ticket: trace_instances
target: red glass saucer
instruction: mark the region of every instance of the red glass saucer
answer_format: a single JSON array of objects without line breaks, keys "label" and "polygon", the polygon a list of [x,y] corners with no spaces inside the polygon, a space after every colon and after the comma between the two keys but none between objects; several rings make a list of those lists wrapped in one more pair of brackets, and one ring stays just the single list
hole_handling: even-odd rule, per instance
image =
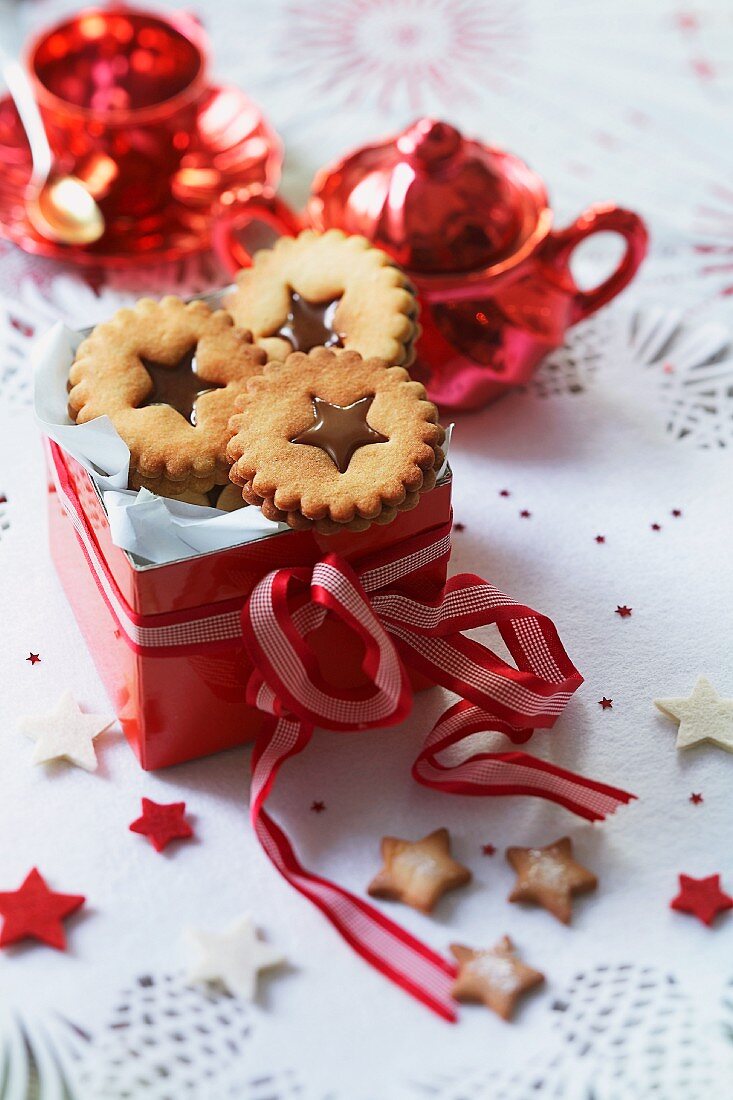
[{"label": "red glass saucer", "polygon": [[[164,191],[157,209],[140,218],[103,209],[107,228],[101,239],[90,246],[65,246],[46,240],[37,233],[26,216],[24,196],[31,169],[30,152],[16,109],[8,96],[0,99],[0,202],[0,235],[28,252],[76,264],[109,267],[135,266],[143,259],[172,260],[210,247],[213,213],[222,191],[252,185],[278,185],[282,160],[282,142],[254,104],[238,89],[231,86],[210,86],[205,92],[198,106],[196,123],[180,163],[169,179],[155,182]],[[132,179],[130,187],[142,182]]]}]

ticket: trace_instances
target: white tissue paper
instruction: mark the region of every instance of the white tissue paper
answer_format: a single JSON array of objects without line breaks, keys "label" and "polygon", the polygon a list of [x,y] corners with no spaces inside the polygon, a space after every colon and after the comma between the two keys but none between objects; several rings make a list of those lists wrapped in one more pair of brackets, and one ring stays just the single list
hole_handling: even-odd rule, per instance
[{"label": "white tissue paper", "polygon": [[[104,416],[82,425],[75,425],[69,418],[67,408],[67,379],[76,349],[84,336],[59,322],[35,342],[33,354],[35,415],[41,431],[88,470],[102,497],[109,519],[112,542],[132,554],[139,562],[162,564],[203,553],[240,545],[289,529],[286,525],[270,521],[255,507],[245,507],[230,513],[157,496],[146,489],[127,490],[130,452],[108,417]],[[446,434],[445,451],[446,457],[453,425]],[[439,475],[447,470],[447,456]]]}]

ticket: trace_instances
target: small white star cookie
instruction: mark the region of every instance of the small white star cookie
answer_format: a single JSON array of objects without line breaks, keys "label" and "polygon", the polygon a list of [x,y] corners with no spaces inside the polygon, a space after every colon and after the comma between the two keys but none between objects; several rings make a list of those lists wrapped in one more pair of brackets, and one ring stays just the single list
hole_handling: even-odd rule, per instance
[{"label": "small white star cookie", "polygon": [[195,955],[189,967],[187,977],[190,982],[218,981],[232,993],[248,1000],[253,1000],[256,993],[258,971],[280,965],[284,962],[284,958],[260,938],[250,917],[244,915],[230,925],[223,933],[217,933],[189,928],[184,931],[184,941]]},{"label": "small white star cookie", "polygon": [[47,714],[27,716],[20,720],[19,727],[36,745],[32,762],[39,764],[61,759],[90,772],[96,770],[98,764],[93,740],[114,722],[115,718],[96,714],[83,713],[69,691],[63,693],[54,711]]},{"label": "small white star cookie", "polygon": [[655,699],[654,704],[666,716],[679,723],[676,745],[677,749],[685,749],[701,743],[708,742],[729,752],[733,752],[733,699],[722,698],[706,678],[701,676],[697,681],[690,696],[686,698],[669,698]]}]

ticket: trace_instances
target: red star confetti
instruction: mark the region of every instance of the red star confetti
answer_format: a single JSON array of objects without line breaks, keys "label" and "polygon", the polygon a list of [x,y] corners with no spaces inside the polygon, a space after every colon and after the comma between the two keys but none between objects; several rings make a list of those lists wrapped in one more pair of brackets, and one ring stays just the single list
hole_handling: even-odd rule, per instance
[{"label": "red star confetti", "polygon": [[511,494],[509,490],[507,489],[502,489],[499,493],[500,497],[504,498],[508,498]]},{"label": "red star confetti", "polygon": [[655,522],[651,524],[651,530],[657,532],[661,531],[661,526],[660,524]]},{"label": "red star confetti", "polygon": [[733,907],[733,899],[721,890],[719,873],[699,880],[680,873],[679,878],[680,892],[670,903],[670,907],[676,910],[694,915],[705,924],[710,926],[719,914]]},{"label": "red star confetti", "polygon": [[682,515],[682,511],[678,508],[674,508],[676,509],[672,509],[671,513],[672,517],[676,518],[680,518]]},{"label": "red star confetti", "polygon": [[605,536],[599,534],[599,535],[595,536],[595,542],[598,544],[605,544],[606,540]]},{"label": "red star confetti", "polygon": [[690,794],[689,801],[693,804],[697,805],[703,803],[704,800],[702,794],[694,792]]},{"label": "red star confetti", "polygon": [[521,518],[530,518],[532,513],[528,510],[526,509],[522,509],[519,514]]},{"label": "red star confetti", "polygon": [[326,807],[324,801],[313,801],[310,808],[312,812],[317,813],[321,813],[325,811]]},{"label": "red star confetti", "polygon": [[459,533],[466,531],[465,530],[465,524],[461,522],[455,522],[452,529]]},{"label": "red star confetti", "polygon": [[156,851],[162,852],[172,840],[189,838],[193,836],[193,830],[185,818],[185,802],[169,804],[159,804],[147,798],[142,798],[142,815],[129,825],[129,830],[148,837]]},{"label": "red star confetti", "polygon": [[4,919],[0,940],[0,948],[27,938],[33,938],[58,950],[66,950],[66,938],[62,921],[85,903],[84,896],[60,894],[50,890],[37,868],[33,868],[19,889],[11,892],[0,892],[0,914]]},{"label": "red star confetti", "polygon": [[612,709],[613,707],[613,700],[608,698],[604,697],[597,702],[603,710]]},{"label": "red star confetti", "polygon": [[485,856],[493,856],[496,851],[495,845],[488,843],[483,845],[482,846],[482,854]]},{"label": "red star confetti", "polygon": [[691,64],[694,72],[702,79],[710,79],[715,76],[716,71],[713,65],[704,58],[698,58],[692,60]]},{"label": "red star confetti", "polygon": [[35,654],[31,652],[25,660],[31,664],[32,666],[38,663],[42,663],[39,654]]},{"label": "red star confetti", "polygon": [[617,606],[615,613],[618,614],[622,618],[626,618],[632,616],[632,608],[625,606]]}]

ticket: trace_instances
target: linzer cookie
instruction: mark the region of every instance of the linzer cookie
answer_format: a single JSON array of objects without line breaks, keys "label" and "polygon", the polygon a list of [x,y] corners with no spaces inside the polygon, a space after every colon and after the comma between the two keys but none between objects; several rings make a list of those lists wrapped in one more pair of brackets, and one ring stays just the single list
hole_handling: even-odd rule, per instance
[{"label": "linzer cookie", "polygon": [[178,498],[190,492],[203,493],[228,482],[229,463],[227,459],[228,422],[235,408],[235,399],[244,391],[248,379],[260,371],[266,358],[264,351],[253,345],[250,334],[236,328],[229,314],[222,310],[213,312],[201,301],[186,304],[171,296],[158,302],[142,298],[133,309],[121,309],[109,322],[99,325],[79,347],[69,375],[69,415],[78,425],[107,414],[130,449],[130,487],[144,486],[161,495]]},{"label": "linzer cookie", "polygon": [[408,279],[386,253],[373,247],[363,236],[347,236],[337,229],[320,235],[308,229],[295,238],[281,237],[273,248],[255,253],[252,267],[238,273],[237,290],[224,302],[238,325],[249,330],[271,360],[282,360],[293,351],[307,352],[316,346],[339,347],[358,351],[363,357],[379,357],[391,364],[409,365],[414,357],[414,343],[418,333],[416,299]]},{"label": "linzer cookie", "polygon": [[308,354],[293,353],[282,363],[268,363],[261,376],[252,379],[237,403],[241,411],[232,418],[228,455],[233,464],[229,475],[248,503],[260,506],[265,516],[297,528],[313,527],[326,535],[345,529],[364,530],[372,523],[388,523],[400,512],[416,505],[421,494],[433,488],[443,457],[440,447],[445,434],[437,422],[437,408],[425,398],[425,389],[401,367],[391,367],[379,358],[364,359],[354,351],[315,349]]}]

